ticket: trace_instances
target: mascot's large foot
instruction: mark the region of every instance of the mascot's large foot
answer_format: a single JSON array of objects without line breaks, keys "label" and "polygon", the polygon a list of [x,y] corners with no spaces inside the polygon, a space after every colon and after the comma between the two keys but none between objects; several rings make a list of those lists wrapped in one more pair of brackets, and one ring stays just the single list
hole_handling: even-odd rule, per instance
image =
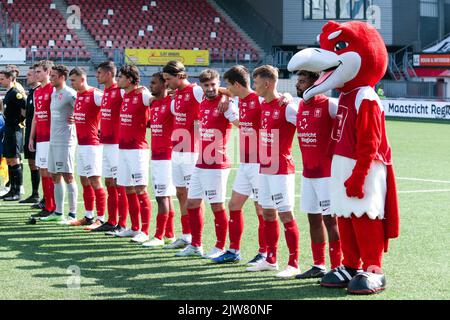
[{"label": "mascot's large foot", "polygon": [[346,288],[348,284],[352,279],[358,272],[358,270],[343,266],[334,269],[325,274],[320,283],[320,285],[324,287],[335,288]]},{"label": "mascot's large foot", "polygon": [[367,272],[356,274],[350,282],[347,289],[348,293],[353,294],[363,295],[374,294],[384,290],[386,285],[386,280],[384,274],[380,274]]}]

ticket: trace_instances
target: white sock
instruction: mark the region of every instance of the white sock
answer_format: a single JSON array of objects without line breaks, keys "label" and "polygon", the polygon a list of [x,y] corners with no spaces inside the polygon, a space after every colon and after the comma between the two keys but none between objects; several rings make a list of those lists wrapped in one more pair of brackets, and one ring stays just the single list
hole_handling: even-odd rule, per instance
[{"label": "white sock", "polygon": [[181,239],[189,243],[191,243],[192,239],[192,235],[190,234],[182,234]]},{"label": "white sock", "polygon": [[314,267],[324,270],[326,269],[325,266],[321,265],[314,265]]},{"label": "white sock", "polygon": [[56,208],[55,211],[61,214],[64,214],[64,204],[65,188],[64,184],[61,182],[59,183],[54,183],[54,192],[55,204]]},{"label": "white sock", "polygon": [[100,222],[105,222],[105,216],[97,216],[97,220],[102,221]]},{"label": "white sock", "polygon": [[86,209],[85,213],[85,217],[89,219],[93,219],[94,218],[94,214],[93,211],[87,211]]},{"label": "white sock", "polygon": [[69,213],[76,213],[77,209],[78,188],[75,181],[71,182],[73,183],[67,184],[68,193]]},{"label": "white sock", "polygon": [[235,254],[240,254],[240,250],[233,249],[229,249],[227,250]]}]

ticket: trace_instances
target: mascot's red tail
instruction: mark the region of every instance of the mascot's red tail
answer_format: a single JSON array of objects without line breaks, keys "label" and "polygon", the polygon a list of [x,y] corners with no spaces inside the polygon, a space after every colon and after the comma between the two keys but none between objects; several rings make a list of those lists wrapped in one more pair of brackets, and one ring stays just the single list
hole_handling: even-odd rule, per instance
[{"label": "mascot's red tail", "polygon": [[392,165],[387,165],[387,189],[385,205],[385,217],[384,221],[385,241],[385,247],[384,251],[387,252],[388,250],[389,239],[397,238],[399,236],[400,228],[400,222],[398,201],[396,184],[394,170]]}]

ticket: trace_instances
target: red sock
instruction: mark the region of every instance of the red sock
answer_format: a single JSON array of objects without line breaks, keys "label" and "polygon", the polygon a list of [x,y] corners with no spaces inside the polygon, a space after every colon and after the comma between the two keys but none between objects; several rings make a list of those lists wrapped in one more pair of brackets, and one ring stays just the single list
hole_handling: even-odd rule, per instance
[{"label": "red sock", "polygon": [[108,197],[107,196],[108,217],[108,224],[113,225],[117,225],[118,215],[118,195],[117,188],[113,186],[114,187],[107,187]]},{"label": "red sock", "polygon": [[324,260],[326,259],[325,254],[326,244],[325,242],[319,243],[315,243],[311,242],[312,253],[315,267],[316,266],[325,266],[326,261]]},{"label": "red sock", "polygon": [[265,232],[267,248],[267,256],[266,261],[269,263],[273,264],[277,262],[277,245],[279,237],[279,225],[277,220],[273,221],[265,221]]},{"label": "red sock", "polygon": [[191,230],[189,214],[185,214],[187,215],[182,215],[181,218],[182,230],[182,234],[191,234]]},{"label": "red sock", "polygon": [[227,215],[226,210],[222,210],[214,212],[214,217],[216,236],[217,239],[215,247],[224,250],[225,246],[228,228],[228,219]]},{"label": "red sock", "polygon": [[385,241],[384,232],[383,221],[379,219],[372,220],[366,215],[364,215],[360,218],[352,217],[351,220],[356,237],[358,246],[360,250],[361,259],[363,264],[363,270],[371,272],[375,271],[377,272],[381,272],[384,249],[384,239]]},{"label": "red sock", "polygon": [[54,185],[51,177],[42,177],[43,187],[44,196],[45,200],[45,209],[50,212],[53,212],[56,208],[54,196]]},{"label": "red sock", "polygon": [[342,254],[340,241],[338,240],[339,241],[329,242],[329,252],[331,267],[331,269],[334,269],[340,266],[341,266],[342,260]]},{"label": "red sock", "polygon": [[192,237],[191,245],[196,247],[200,247],[202,244],[202,231],[204,222],[204,218],[200,207],[198,208],[192,209],[188,209],[188,214]]},{"label": "red sock", "polygon": [[142,225],[141,230],[143,232],[147,235],[149,234],[150,221],[151,217],[151,203],[149,199],[148,195],[145,191],[145,193],[138,195],[138,197],[140,208],[140,212]]},{"label": "red sock", "polygon": [[88,211],[93,211],[94,209],[95,197],[95,193],[93,188],[91,188],[93,187],[89,185],[87,186],[83,186],[83,195],[85,210]]},{"label": "red sock", "polygon": [[167,221],[168,223],[169,214],[167,213],[158,213],[156,220],[156,231],[154,237],[159,239],[162,240],[166,227]]},{"label": "red sock", "polygon": [[360,250],[356,238],[355,232],[353,229],[352,218],[348,218],[338,217],[338,223],[340,239],[343,256],[342,264],[347,267],[355,269],[360,269],[361,265],[360,258]]},{"label": "red sock", "polygon": [[140,229],[140,220],[139,216],[140,212],[140,207],[138,197],[136,193],[130,193],[132,194],[127,194],[127,196],[129,207],[131,223],[132,224],[131,229],[134,231],[139,231]]},{"label": "red sock", "polygon": [[289,252],[289,260],[288,265],[298,269],[299,246],[299,232],[296,220],[293,220],[289,222],[284,224],[285,232],[285,237]]},{"label": "red sock", "polygon": [[259,253],[263,253],[266,254],[267,252],[267,247],[265,233],[265,223],[264,219],[262,215],[258,215],[259,224],[258,231],[259,249]]},{"label": "red sock", "polygon": [[174,211],[170,211],[168,214],[168,216],[165,229],[165,237],[170,238],[174,238],[174,217],[175,213]]},{"label": "red sock", "polygon": [[95,199],[97,214],[98,217],[104,217],[106,208],[106,194],[103,188],[101,188],[95,190]]},{"label": "red sock", "polygon": [[241,249],[240,248],[240,244],[242,237],[244,228],[243,211],[241,210],[237,210],[235,211],[230,211],[229,229],[230,249],[237,250]]},{"label": "red sock", "polygon": [[125,228],[129,210],[128,201],[128,199],[126,193],[125,187],[121,186],[118,186],[117,189],[118,196],[118,200],[120,204],[118,207],[119,216],[119,220],[118,225],[124,228]]}]

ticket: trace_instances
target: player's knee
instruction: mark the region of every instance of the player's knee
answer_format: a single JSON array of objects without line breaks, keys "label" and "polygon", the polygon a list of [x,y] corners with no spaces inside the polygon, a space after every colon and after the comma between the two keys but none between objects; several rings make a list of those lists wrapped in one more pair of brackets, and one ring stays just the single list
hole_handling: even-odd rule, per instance
[{"label": "player's knee", "polygon": [[337,221],[336,217],[329,215],[323,217],[323,220],[327,229],[330,229],[337,228]]},{"label": "player's knee", "polygon": [[112,187],[116,186],[115,180],[112,178],[107,178],[106,177],[105,182],[106,187]]}]

